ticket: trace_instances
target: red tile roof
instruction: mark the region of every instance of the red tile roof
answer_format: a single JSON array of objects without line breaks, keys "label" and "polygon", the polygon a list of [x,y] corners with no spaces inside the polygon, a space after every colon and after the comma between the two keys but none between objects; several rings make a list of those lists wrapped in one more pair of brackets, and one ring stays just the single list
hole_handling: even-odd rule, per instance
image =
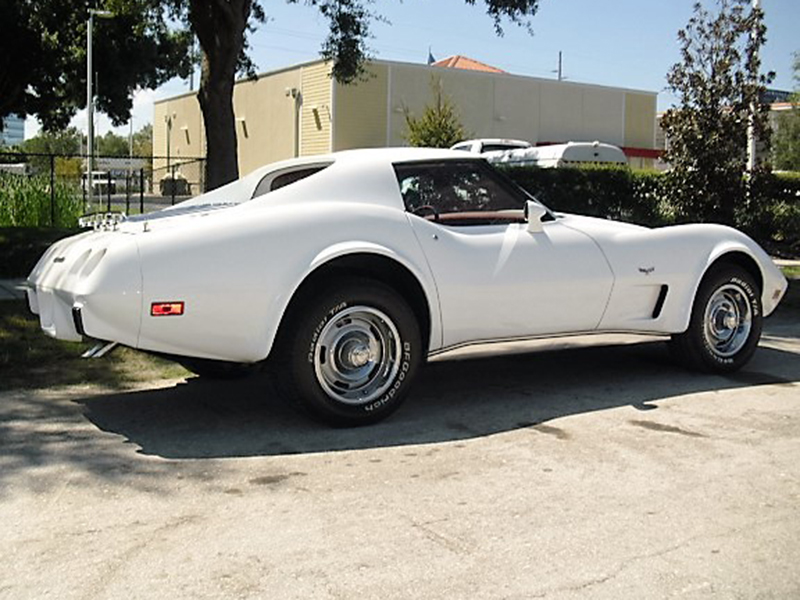
[{"label": "red tile roof", "polygon": [[505,73],[505,71],[470,58],[460,55],[455,55],[432,63],[432,66],[470,70],[497,73]]}]

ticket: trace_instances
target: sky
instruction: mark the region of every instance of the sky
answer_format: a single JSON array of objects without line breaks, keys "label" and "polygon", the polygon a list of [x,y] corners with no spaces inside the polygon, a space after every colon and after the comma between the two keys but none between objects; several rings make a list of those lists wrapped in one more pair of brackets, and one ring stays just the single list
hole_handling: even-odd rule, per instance
[{"label": "sky", "polygon": [[[658,110],[666,110],[676,99],[666,91],[666,72],[680,59],[677,32],[690,20],[694,0],[540,0],[540,11],[531,19],[533,34],[512,23],[503,23],[503,37],[495,36],[492,19],[486,14],[482,0],[469,7],[463,0],[378,0],[372,7],[386,19],[372,24],[369,44],[374,58],[411,63],[426,63],[429,50],[437,60],[458,54],[467,56],[514,74],[556,79],[558,52],[562,51],[562,74],[570,81],[658,92]],[[251,37],[251,56],[259,73],[317,59],[320,47],[327,34],[327,22],[314,8],[281,0],[261,0],[269,19]],[[762,70],[777,73],[771,88],[791,90],[797,86],[792,77],[792,54],[800,50],[800,0],[761,0],[767,27],[767,42],[762,50]],[[175,79],[155,90],[141,90],[134,95],[133,129],[137,130],[153,119],[153,101],[189,91],[188,81]],[[101,135],[113,127],[105,115],[97,114],[96,134]],[[71,123],[83,131],[86,127],[86,116],[83,110]],[[26,136],[34,135],[39,126],[30,117],[26,123]],[[714,0],[701,0],[705,7],[713,10]],[[127,135],[129,126],[114,129],[121,135]]]}]

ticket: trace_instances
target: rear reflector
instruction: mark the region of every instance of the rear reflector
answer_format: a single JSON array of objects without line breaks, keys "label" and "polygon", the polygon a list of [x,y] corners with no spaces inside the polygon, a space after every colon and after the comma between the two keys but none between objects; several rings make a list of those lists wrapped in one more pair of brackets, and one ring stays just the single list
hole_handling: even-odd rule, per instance
[{"label": "rear reflector", "polygon": [[151,310],[150,312],[151,316],[179,316],[184,314],[184,301],[174,301],[172,302],[155,302],[151,304]]}]

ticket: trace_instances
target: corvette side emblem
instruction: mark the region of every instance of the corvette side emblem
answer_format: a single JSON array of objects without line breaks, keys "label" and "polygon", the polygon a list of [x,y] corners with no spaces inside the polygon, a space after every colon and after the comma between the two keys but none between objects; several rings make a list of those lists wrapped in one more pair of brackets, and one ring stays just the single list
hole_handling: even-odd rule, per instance
[{"label": "corvette side emblem", "polygon": [[654,272],[655,268],[656,267],[649,267],[645,268],[643,267],[639,267],[639,272],[645,275],[649,275]]}]

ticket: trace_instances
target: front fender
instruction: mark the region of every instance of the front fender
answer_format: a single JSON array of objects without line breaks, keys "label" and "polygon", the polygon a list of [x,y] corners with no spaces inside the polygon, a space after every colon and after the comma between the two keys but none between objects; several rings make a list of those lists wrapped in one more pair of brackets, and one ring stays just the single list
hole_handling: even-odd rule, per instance
[{"label": "front fender", "polygon": [[688,328],[694,301],[702,281],[708,272],[721,261],[729,260],[741,264],[742,260],[748,261],[755,266],[760,275],[762,312],[764,316],[768,316],[774,311],[788,287],[788,283],[783,275],[763,249],[754,241],[746,235],[732,228],[720,225],[704,225],[700,226],[686,226],[702,228],[704,232],[714,232],[725,235],[726,239],[721,239],[711,244],[694,265],[689,280],[691,284],[684,287],[673,306],[680,307],[679,311],[672,311],[671,332],[682,332]]},{"label": "front fender", "polygon": [[755,242],[744,234],[737,232],[742,239],[734,241],[727,241],[716,246],[710,255],[706,270],[719,260],[734,253],[740,253],[746,255],[759,270],[761,277],[761,302],[764,316],[769,316],[777,307],[788,287],[788,282],[780,270],[762,248]]}]

